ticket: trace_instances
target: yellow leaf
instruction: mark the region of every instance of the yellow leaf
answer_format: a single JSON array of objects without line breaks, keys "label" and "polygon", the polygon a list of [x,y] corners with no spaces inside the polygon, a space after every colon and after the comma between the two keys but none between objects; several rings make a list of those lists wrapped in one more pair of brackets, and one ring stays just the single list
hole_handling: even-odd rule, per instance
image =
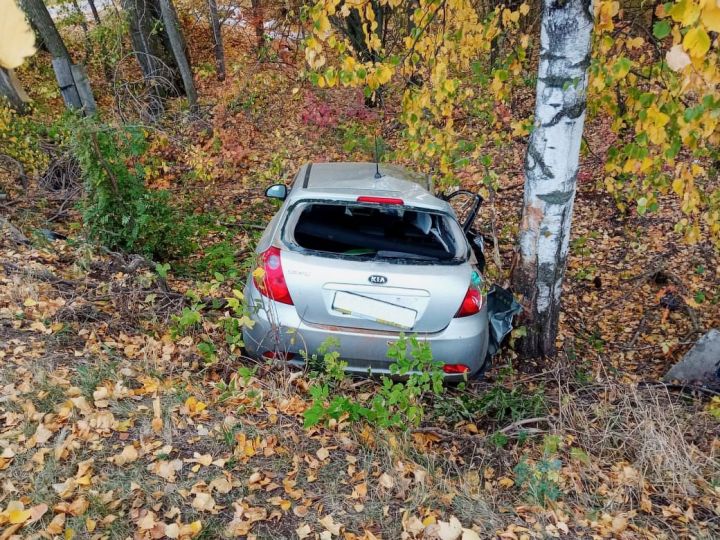
[{"label": "yellow leaf", "polygon": [[31,515],[31,510],[25,510],[23,503],[19,501],[11,501],[8,506],[5,512],[7,515],[10,524],[19,524],[23,523],[29,519]]},{"label": "yellow leaf", "polygon": [[720,32],[720,5],[719,5],[711,0],[707,0],[702,12],[701,21],[709,31]]},{"label": "yellow leaf", "polygon": [[393,73],[391,68],[383,64],[378,69],[376,73],[377,80],[381,86],[389,82],[391,78]]},{"label": "yellow leaf", "polygon": [[202,529],[202,524],[200,520],[197,520],[187,525],[184,525],[181,530],[181,534],[185,534],[193,536],[199,534]]},{"label": "yellow leaf", "polygon": [[263,268],[259,267],[253,271],[253,277],[258,280],[259,280],[263,279],[265,275],[265,271]]},{"label": "yellow leaf", "polygon": [[686,34],[683,40],[683,46],[693,58],[702,58],[709,50],[711,42],[709,37],[705,30],[699,27],[695,27]]},{"label": "yellow leaf", "polygon": [[669,12],[671,16],[676,22],[680,22],[684,26],[688,26],[694,23],[698,18],[700,14],[700,6],[691,0],[681,0],[672,7]]},{"label": "yellow leaf", "polygon": [[27,21],[23,12],[14,0],[3,0],[0,4],[0,68],[13,69],[20,66],[25,58],[35,54],[35,35]]},{"label": "yellow leaf", "polygon": [[125,446],[121,453],[113,457],[113,459],[116,465],[121,466],[125,464],[133,462],[137,460],[139,456],[137,451],[133,445]]}]

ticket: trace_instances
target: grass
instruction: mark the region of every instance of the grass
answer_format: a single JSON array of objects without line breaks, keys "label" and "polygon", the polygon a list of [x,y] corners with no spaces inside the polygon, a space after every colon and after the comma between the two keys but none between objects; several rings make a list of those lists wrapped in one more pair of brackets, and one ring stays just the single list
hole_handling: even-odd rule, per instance
[{"label": "grass", "polygon": [[75,371],[76,374],[72,381],[74,385],[80,388],[84,396],[89,400],[93,400],[93,394],[96,390],[103,382],[117,380],[117,362],[114,361],[97,358],[78,365]]}]

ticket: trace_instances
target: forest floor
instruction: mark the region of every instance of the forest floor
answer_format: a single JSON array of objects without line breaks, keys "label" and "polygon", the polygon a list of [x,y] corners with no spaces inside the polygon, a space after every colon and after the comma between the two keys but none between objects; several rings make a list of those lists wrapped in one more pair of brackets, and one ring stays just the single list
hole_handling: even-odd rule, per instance
[{"label": "forest floor", "polygon": [[[261,197],[266,185],[290,180],[304,161],[371,160],[375,113],[364,111],[358,92],[341,89],[318,93],[295,80],[295,65],[250,62],[245,54],[230,55],[231,75],[224,83],[199,75],[206,124],[166,130],[154,150],[165,167],[151,181],[217,222],[195,255],[173,264],[166,280],[141,258],[91,249],[78,236],[79,213],[34,183],[2,202],[4,215],[30,239],[29,245],[16,244],[8,233],[0,238],[0,409],[0,538],[217,538],[225,536],[264,538],[639,538],[720,538],[720,399],[657,382],[706,330],[720,325],[720,260],[711,245],[688,245],[672,230],[680,212],[665,200],[662,214],[620,213],[612,199],[597,188],[610,135],[602,121],[592,121],[585,130],[590,151],[583,156],[563,302],[558,357],[546,362],[519,361],[510,346],[499,355],[487,379],[428,399],[422,425],[401,432],[342,421],[308,429],[302,427],[312,376],[280,366],[227,355],[208,365],[197,350],[198,339],[219,329],[211,307],[197,332],[181,337],[173,332],[190,290],[218,298],[231,295],[233,271],[240,282],[253,265],[251,247],[275,207]],[[478,217],[477,226],[497,244],[488,248],[489,278],[504,285],[511,263],[521,201],[523,138],[510,146],[492,149],[500,188]],[[340,387],[366,400],[376,389],[376,381],[344,381]],[[478,189],[479,166],[471,164],[461,175],[464,188]],[[195,58],[208,57],[207,43],[192,41]],[[307,117],[319,108],[332,120],[327,126]],[[67,235],[67,239],[47,240],[43,228]],[[393,125],[388,120],[383,133],[392,143]],[[226,274],[224,283],[211,284],[215,272]]]}]

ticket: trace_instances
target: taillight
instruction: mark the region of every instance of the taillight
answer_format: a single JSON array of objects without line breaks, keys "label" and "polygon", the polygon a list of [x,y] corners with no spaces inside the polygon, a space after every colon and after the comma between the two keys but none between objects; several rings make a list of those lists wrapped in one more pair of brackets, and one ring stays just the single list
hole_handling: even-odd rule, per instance
[{"label": "taillight", "polygon": [[261,294],[275,301],[290,305],[294,305],[287,286],[282,269],[281,256],[281,250],[276,247],[272,246],[261,254],[261,266],[264,271],[264,276],[254,278],[255,284]]},{"label": "taillight", "polygon": [[397,198],[388,197],[368,196],[361,196],[357,198],[357,202],[370,203],[383,204],[400,205],[404,205],[403,199]]},{"label": "taillight", "polygon": [[269,350],[262,353],[262,357],[269,359],[291,360],[295,357],[295,353],[290,352],[274,351]]},{"label": "taillight", "polygon": [[478,289],[473,286],[469,287],[458,311],[455,316],[455,318],[470,316],[479,313],[482,307],[482,296]]},{"label": "taillight", "polygon": [[449,374],[463,374],[469,372],[470,370],[468,366],[463,364],[444,364],[443,369],[444,373]]}]

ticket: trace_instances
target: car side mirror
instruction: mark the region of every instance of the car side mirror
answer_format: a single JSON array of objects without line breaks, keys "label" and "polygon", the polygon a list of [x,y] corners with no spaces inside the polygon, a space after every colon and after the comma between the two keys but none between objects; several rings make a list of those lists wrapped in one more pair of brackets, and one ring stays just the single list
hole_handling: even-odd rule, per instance
[{"label": "car side mirror", "polygon": [[269,198],[273,198],[281,200],[285,200],[287,196],[287,186],[283,184],[276,184],[268,187],[265,192],[265,196]]}]

